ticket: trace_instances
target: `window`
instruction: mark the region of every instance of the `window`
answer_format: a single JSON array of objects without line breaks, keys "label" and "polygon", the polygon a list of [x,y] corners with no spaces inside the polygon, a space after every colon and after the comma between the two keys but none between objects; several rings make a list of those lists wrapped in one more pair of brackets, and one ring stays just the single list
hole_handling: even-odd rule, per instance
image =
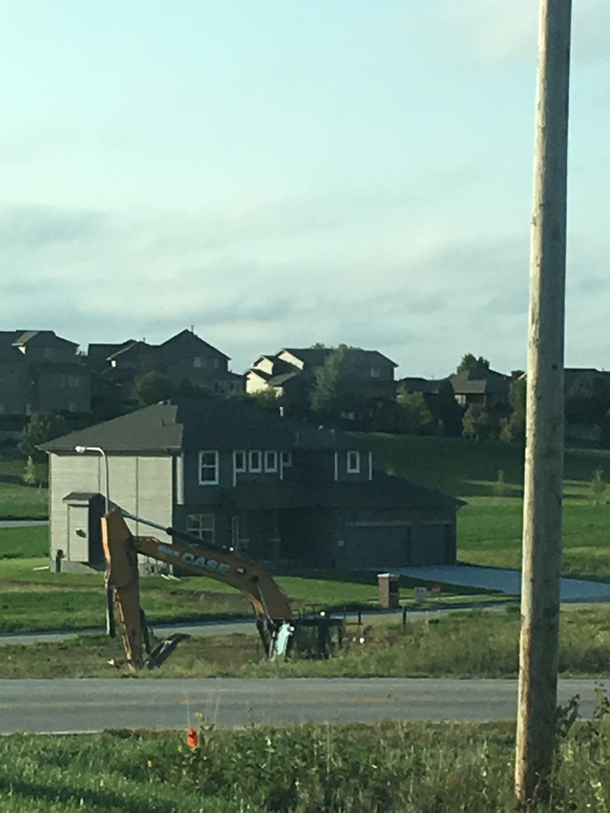
[{"label": "window", "polygon": [[249,453],[249,471],[251,472],[258,473],[262,471],[262,455],[260,451],[252,451],[252,449]]},{"label": "window", "polygon": [[281,467],[290,467],[292,464],[292,453],[284,451],[281,454]]},{"label": "window", "polygon": [[266,473],[273,473],[277,472],[278,468],[277,463],[277,451],[265,451],[264,458],[264,467]]},{"label": "window", "polygon": [[370,370],[370,374],[371,378],[379,378],[381,372],[379,367],[371,367]]},{"label": "window", "polygon": [[347,451],[347,472],[350,473],[355,474],[360,472],[360,453],[357,451]]},{"label": "window", "polygon": [[187,532],[192,534],[208,544],[214,544],[214,514],[189,514],[187,517]]},{"label": "window", "polygon": [[217,451],[201,451],[199,454],[199,484],[208,485],[218,484],[219,480],[219,456]]},{"label": "window", "polygon": [[203,357],[199,356],[197,356],[193,358],[193,366],[196,368],[203,368],[204,366],[204,361]]},{"label": "window", "polygon": [[243,451],[233,451],[234,470],[235,472],[242,473],[246,471],[246,453]]},{"label": "window", "polygon": [[80,412],[79,411],[79,407],[78,403],[74,402],[68,402],[68,411],[72,413]]},{"label": "window", "polygon": [[73,388],[79,388],[81,379],[77,376],[69,376],[68,379],[68,387]]}]

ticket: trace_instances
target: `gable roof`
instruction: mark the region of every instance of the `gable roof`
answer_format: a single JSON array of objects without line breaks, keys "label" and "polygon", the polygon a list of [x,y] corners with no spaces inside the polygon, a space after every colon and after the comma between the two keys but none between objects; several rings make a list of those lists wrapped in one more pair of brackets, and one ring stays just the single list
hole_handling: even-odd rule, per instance
[{"label": "gable roof", "polygon": [[334,449],[365,448],[367,444],[359,441],[355,444],[353,438],[329,429],[318,429],[265,410],[256,405],[235,400],[208,397],[199,399],[184,399],[175,404],[160,403],[88,428],[74,432],[41,445],[41,449],[48,452],[73,452],[77,445],[100,447],[110,453],[168,452],[177,453],[183,451],[275,448],[279,450],[306,449]]},{"label": "gable roof", "polygon": [[215,354],[224,357],[229,361],[230,357],[209,343],[202,339],[189,329],[184,329],[156,347],[160,351],[173,350],[175,345],[186,347],[190,346],[195,350],[202,350],[211,351]]},{"label": "gable roof", "polygon": [[[324,364],[328,356],[338,348],[283,348],[275,355],[279,356],[282,353],[288,353],[300,360],[307,366],[320,366]],[[376,350],[366,350],[356,347],[347,347],[347,354],[351,359],[365,363],[377,363],[382,362],[391,364],[394,367],[399,366],[386,356]]]},{"label": "gable roof", "polygon": [[28,331],[16,331],[16,335],[13,344],[18,347],[26,345],[35,346],[47,345],[51,344],[56,345],[69,345],[75,348],[78,347],[78,344],[57,336],[53,330],[30,330]]},{"label": "gable roof", "polygon": [[470,368],[459,373],[451,375],[448,377],[456,394],[475,394],[496,392],[508,394],[510,386],[510,377],[498,372],[492,370],[485,365],[477,364]]},{"label": "gable roof", "polygon": [[70,433],[41,445],[40,449],[49,452],[74,452],[76,446],[97,446],[110,453],[165,452],[180,452],[182,445],[182,426],[176,422],[176,406],[169,404],[156,404],[130,414],[124,415],[90,427]]}]

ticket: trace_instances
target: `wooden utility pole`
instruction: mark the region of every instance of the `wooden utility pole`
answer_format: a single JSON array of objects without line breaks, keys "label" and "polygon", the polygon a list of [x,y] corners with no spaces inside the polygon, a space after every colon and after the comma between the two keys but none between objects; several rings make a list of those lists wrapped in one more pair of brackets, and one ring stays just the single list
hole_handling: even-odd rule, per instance
[{"label": "wooden utility pole", "polygon": [[564,423],[564,354],[567,155],[571,11],[571,0],[541,0],[540,19],[533,210],[530,264],[530,301],[527,388],[527,433],[525,463],[522,608],[515,786],[518,801],[522,804],[546,796],[554,751],[557,688],[562,516]]}]

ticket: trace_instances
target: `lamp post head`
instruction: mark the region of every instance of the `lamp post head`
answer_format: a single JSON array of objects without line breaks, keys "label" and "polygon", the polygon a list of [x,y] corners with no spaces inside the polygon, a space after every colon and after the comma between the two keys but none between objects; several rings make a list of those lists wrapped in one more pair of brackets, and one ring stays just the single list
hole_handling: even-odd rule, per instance
[{"label": "lamp post head", "polygon": [[74,450],[75,452],[79,454],[83,454],[87,451],[87,447],[81,445],[77,445]]}]

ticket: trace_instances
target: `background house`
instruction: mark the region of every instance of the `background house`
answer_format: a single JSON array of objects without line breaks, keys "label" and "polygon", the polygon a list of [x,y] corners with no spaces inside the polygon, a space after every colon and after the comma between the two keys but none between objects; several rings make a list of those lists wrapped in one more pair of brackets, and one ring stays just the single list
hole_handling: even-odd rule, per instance
[{"label": "background house", "polygon": [[242,392],[244,388],[243,377],[230,371],[228,367],[229,357],[199,337],[191,330],[184,330],[159,345],[151,345],[144,341],[130,340],[120,344],[89,344],[87,359],[94,378],[94,390],[93,395],[95,412],[102,414],[115,414],[124,410],[125,406],[132,402],[134,381],[138,376],[154,371],[165,377],[176,387],[186,382],[194,386],[219,394],[227,394],[231,392]]},{"label": "background house", "polygon": [[[335,348],[285,348],[272,355],[260,355],[244,375],[246,392],[253,394],[270,391],[283,398],[286,403],[304,406],[308,401],[316,382],[316,373],[326,362]],[[350,372],[366,397],[394,399],[395,393],[394,370],[398,365],[378,351],[351,347],[345,349],[345,360],[349,367]]]},{"label": "background house", "polygon": [[24,419],[35,411],[58,412],[85,414],[91,411],[90,373],[82,357],[78,353],[78,344],[60,337],[50,330],[39,331],[0,331],[0,415],[17,417]]},{"label": "background house", "polygon": [[[67,570],[99,566],[100,558],[95,528],[99,525],[100,497],[106,488],[104,463],[99,453],[75,454],[76,445],[102,447],[108,457],[111,500],[139,516],[194,533],[203,540],[241,549],[271,567],[287,566],[353,569],[446,563],[456,561],[456,512],[460,502],[437,491],[419,487],[375,470],[372,454],[360,440],[341,433],[315,429],[240,402],[209,398],[170,404],[158,404],[51,441],[42,447],[49,454],[50,480],[51,561],[54,566],[60,550]],[[133,526],[136,533],[149,531]]]},{"label": "background house", "polygon": [[457,402],[465,408],[476,404],[489,411],[504,415],[510,413],[510,405],[509,398],[511,377],[493,370],[484,364],[476,364],[462,372],[451,375],[448,378],[452,385]]}]

